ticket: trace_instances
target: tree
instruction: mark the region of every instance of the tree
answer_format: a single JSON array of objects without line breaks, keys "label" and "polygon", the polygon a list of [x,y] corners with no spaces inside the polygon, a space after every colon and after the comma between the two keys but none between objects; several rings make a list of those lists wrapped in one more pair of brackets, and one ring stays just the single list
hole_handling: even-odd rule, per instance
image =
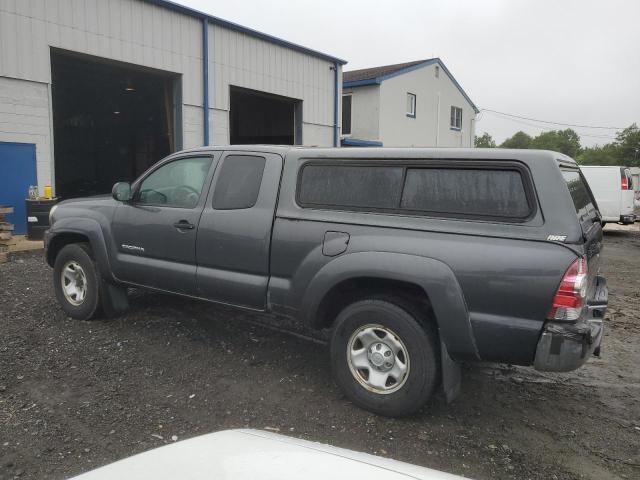
[{"label": "tree", "polygon": [[[563,153],[573,158],[581,164],[588,165],[605,165],[640,166],[640,128],[634,123],[628,127],[617,133],[615,141],[599,146],[582,148],[580,144],[580,137],[573,129],[555,130],[544,132],[533,138],[522,131],[516,133],[501,144],[499,148],[538,149],[550,150]],[[481,143],[485,141],[485,137],[491,139],[490,135],[486,134],[475,139],[476,146],[482,146]]]},{"label": "tree", "polygon": [[532,139],[529,135],[521,131],[519,131],[511,137],[505,140],[500,146],[500,148],[525,149],[530,148],[530,146]]},{"label": "tree", "polygon": [[617,133],[615,141],[601,146],[596,146],[584,149],[579,155],[577,159],[579,163],[587,165],[610,165],[633,166],[640,166],[640,129],[635,123],[630,126]]},{"label": "tree", "polygon": [[485,132],[481,137],[475,136],[474,143],[475,148],[495,148],[496,146],[495,142],[489,133]]},{"label": "tree", "polygon": [[631,166],[640,166],[640,129],[634,122],[632,125],[626,128],[617,134],[615,144],[617,148],[617,153],[619,162],[620,165]]},{"label": "tree", "polygon": [[617,165],[619,161],[618,158],[618,148],[612,143],[601,146],[597,145],[593,147],[588,147],[583,149],[576,159],[580,165]]},{"label": "tree", "polygon": [[544,132],[532,139],[529,148],[548,150],[559,152],[574,158],[580,153],[581,148],[579,135],[573,130],[569,128],[565,130],[556,130]]}]

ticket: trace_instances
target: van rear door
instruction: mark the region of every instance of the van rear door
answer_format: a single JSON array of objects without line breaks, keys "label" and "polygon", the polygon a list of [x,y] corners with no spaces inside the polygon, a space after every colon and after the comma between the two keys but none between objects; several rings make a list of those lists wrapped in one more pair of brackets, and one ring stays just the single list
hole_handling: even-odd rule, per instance
[{"label": "van rear door", "polygon": [[620,210],[620,216],[628,216],[634,214],[634,195],[635,195],[632,176],[629,168],[621,167],[620,169],[621,185],[622,193],[621,191]]},{"label": "van rear door", "polygon": [[588,183],[590,189],[597,202],[597,207],[603,219],[608,222],[615,222],[619,221],[620,211],[620,177],[618,167],[585,166],[580,169]]},{"label": "van rear door", "polygon": [[575,167],[562,166],[561,171],[573,201],[577,217],[580,224],[583,235],[583,240],[584,254],[587,256],[589,285],[587,298],[591,300],[595,294],[596,284],[596,278],[600,264],[600,254],[602,247],[603,234],[602,230],[601,217],[595,200],[587,182],[579,168]]}]

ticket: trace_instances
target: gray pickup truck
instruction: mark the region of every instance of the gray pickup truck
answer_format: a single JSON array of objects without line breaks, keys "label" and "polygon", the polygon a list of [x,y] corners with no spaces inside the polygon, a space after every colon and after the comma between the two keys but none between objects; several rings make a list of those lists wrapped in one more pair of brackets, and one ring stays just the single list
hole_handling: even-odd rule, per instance
[{"label": "gray pickup truck", "polygon": [[235,146],[194,149],[177,153],[157,163],[133,183],[116,183],[112,195],[64,201],[51,212],[51,228],[46,235],[46,260],[52,268],[56,297],[69,317],[82,319],[123,314],[128,306],[126,286],[141,287],[301,320],[314,329],[331,331],[331,361],[335,380],[354,403],[379,414],[394,416],[410,414],[420,408],[439,386],[450,400],[459,392],[461,361],[487,361],[534,366],[537,370],[566,371],[580,367],[592,354],[599,354],[608,295],[605,279],[598,274],[603,232],[597,205],[576,163],[566,156],[548,151],[477,149],[329,149],[264,146]]}]

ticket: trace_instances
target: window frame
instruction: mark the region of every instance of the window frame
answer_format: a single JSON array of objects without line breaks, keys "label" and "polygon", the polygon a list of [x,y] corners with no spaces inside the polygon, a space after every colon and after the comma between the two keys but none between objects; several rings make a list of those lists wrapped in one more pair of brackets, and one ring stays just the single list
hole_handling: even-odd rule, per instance
[{"label": "window frame", "polygon": [[[460,131],[462,130],[462,126],[463,108],[452,105],[451,107],[450,128],[452,130]],[[451,117],[453,117],[455,124],[451,124]],[[455,115],[454,111],[455,112],[459,112],[459,115]],[[459,125],[461,126],[456,125],[458,124],[458,120],[459,120]]]},{"label": "window frame", "polygon": [[406,116],[410,118],[416,118],[417,108],[417,95],[413,93],[407,91],[406,98],[408,101],[411,97],[412,101],[413,112],[408,111],[406,112]]},{"label": "window frame", "polygon": [[349,123],[349,132],[345,132],[344,127],[344,120],[341,116],[341,135],[344,137],[349,137],[352,135],[353,125],[353,92],[343,93],[341,97],[341,113],[344,117],[344,98],[349,96],[350,100]]},{"label": "window frame", "polygon": [[[215,163],[215,156],[209,153],[203,153],[199,154],[194,152],[188,155],[167,158],[154,165],[139,177],[134,183],[132,187],[132,196],[131,205],[145,207],[149,206],[154,207],[173,208],[185,210],[192,210],[198,207],[206,199],[211,182],[212,172],[212,168]],[[139,199],[142,185],[151,175],[168,165],[175,162],[183,160],[193,159],[196,158],[206,158],[210,159],[209,169],[203,183],[202,189],[197,202],[193,207],[187,207],[163,204],[149,203],[141,203]]]},{"label": "window frame", "polygon": [[[326,210],[346,212],[356,212],[440,219],[483,221],[493,223],[522,224],[530,221],[535,218],[538,212],[538,201],[531,172],[525,164],[517,160],[492,160],[480,161],[464,159],[399,159],[395,161],[369,159],[365,160],[354,160],[343,159],[339,160],[308,160],[300,166],[297,176],[295,199],[297,205],[304,209]],[[431,169],[477,170],[503,170],[516,171],[520,173],[526,200],[529,208],[528,215],[521,217],[471,214],[407,209],[400,206],[403,200],[407,173],[408,169]],[[395,208],[371,207],[356,207],[340,205],[320,204],[305,202],[300,198],[304,169],[310,165],[319,166],[399,167],[403,169],[399,205]]]}]

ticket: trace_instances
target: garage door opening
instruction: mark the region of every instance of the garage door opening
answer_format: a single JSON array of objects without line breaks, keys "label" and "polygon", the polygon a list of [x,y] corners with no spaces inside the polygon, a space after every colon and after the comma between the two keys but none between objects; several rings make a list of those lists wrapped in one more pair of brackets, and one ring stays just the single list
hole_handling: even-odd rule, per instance
[{"label": "garage door opening", "polygon": [[179,148],[175,127],[178,113],[179,78],[175,75],[85,56],[52,50],[51,56],[54,145],[56,194],[62,199],[110,192],[114,183],[122,180],[131,181],[160,159]]},{"label": "garage door opening", "polygon": [[262,92],[234,87],[230,88],[230,144],[265,144],[294,145],[301,144],[302,138],[302,101],[291,98],[269,94]]}]

